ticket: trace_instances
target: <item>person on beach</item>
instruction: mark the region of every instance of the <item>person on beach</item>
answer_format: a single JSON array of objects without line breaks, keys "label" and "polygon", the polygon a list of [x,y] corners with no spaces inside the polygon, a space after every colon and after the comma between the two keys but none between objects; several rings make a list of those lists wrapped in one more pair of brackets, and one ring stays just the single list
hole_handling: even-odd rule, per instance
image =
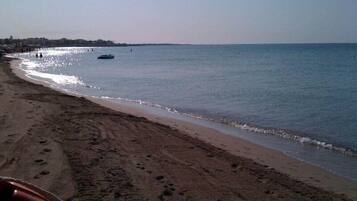
[{"label": "person on beach", "polygon": [[40,54],[40,58],[44,57],[43,56],[41,52]]},{"label": "person on beach", "polygon": [[36,53],[35,57],[38,58],[38,53]]}]

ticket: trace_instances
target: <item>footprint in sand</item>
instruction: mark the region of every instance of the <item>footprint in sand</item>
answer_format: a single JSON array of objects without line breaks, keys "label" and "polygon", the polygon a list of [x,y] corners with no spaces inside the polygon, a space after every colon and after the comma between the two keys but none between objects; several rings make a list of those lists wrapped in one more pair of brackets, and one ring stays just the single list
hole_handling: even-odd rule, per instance
[{"label": "footprint in sand", "polygon": [[34,162],[42,166],[47,164],[47,162],[45,160],[41,159],[36,159]]},{"label": "footprint in sand", "polygon": [[136,166],[137,169],[145,170],[144,164],[140,163],[137,163]]},{"label": "footprint in sand", "polygon": [[165,177],[160,175],[155,178],[155,179],[159,181],[163,180],[164,178]]},{"label": "footprint in sand", "polygon": [[34,179],[38,179],[42,177],[43,176],[50,174],[50,172],[46,170],[44,170],[42,171],[33,177]]},{"label": "footprint in sand", "polygon": [[8,134],[7,136],[9,137],[13,137],[17,135],[14,133],[12,134]]},{"label": "footprint in sand", "polygon": [[168,189],[173,192],[176,191],[176,187],[175,189],[174,184],[171,183],[167,185],[164,185],[164,188],[167,189]]},{"label": "footprint in sand", "polygon": [[161,194],[159,196],[159,200],[165,200],[164,197],[168,197],[173,195],[173,193],[170,189],[166,189],[164,190],[163,190]]},{"label": "footprint in sand", "polygon": [[238,164],[236,163],[232,163],[231,166],[233,168],[237,168],[238,166]]},{"label": "footprint in sand", "polygon": [[50,173],[50,172],[46,170],[44,170],[39,173],[39,174],[44,176],[45,175],[51,174]]},{"label": "footprint in sand", "polygon": [[48,153],[52,151],[52,150],[48,148],[44,148],[43,151],[44,152]]},{"label": "footprint in sand", "polygon": [[152,156],[149,154],[148,156],[147,154],[145,160],[148,161],[152,159]]}]

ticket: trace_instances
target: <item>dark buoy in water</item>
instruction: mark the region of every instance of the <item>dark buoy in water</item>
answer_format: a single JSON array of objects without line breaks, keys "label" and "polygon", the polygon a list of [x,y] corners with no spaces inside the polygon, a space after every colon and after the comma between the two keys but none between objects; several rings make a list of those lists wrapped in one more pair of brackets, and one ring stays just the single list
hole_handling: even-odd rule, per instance
[{"label": "dark buoy in water", "polygon": [[44,57],[43,56],[41,52],[40,54],[40,58]]},{"label": "dark buoy in water", "polygon": [[35,57],[38,58],[38,53],[36,53]]}]

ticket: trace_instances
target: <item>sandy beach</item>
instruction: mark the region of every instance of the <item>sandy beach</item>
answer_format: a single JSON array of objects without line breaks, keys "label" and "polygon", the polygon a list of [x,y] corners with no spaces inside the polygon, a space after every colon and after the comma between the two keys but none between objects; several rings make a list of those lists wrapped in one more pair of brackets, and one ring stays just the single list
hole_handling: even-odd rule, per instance
[{"label": "sandy beach", "polygon": [[357,184],[316,167],[288,157],[279,152],[262,147],[249,142],[225,135],[214,130],[170,119],[156,117],[135,109],[112,104],[102,100],[87,99],[64,94],[38,84],[31,83],[15,75],[10,68],[9,59],[0,60],[0,175],[21,179],[39,186],[57,195],[64,200],[210,200],[214,201],[239,200],[257,201],[266,200],[322,200],[357,200]]}]

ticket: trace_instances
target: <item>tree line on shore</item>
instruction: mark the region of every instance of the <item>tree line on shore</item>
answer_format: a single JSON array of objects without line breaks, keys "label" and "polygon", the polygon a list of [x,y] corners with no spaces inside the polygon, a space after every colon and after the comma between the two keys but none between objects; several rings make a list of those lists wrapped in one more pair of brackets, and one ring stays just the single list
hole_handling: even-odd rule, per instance
[{"label": "tree line on shore", "polygon": [[11,36],[8,38],[0,39],[0,55],[5,53],[18,52],[30,51],[37,48],[50,47],[67,47],[71,46],[80,47],[94,47],[125,46],[130,46],[125,43],[115,43],[109,40],[100,40],[102,39],[95,40],[73,39],[69,39],[65,38],[59,39],[36,38],[15,39]]},{"label": "tree line on shore", "polygon": [[156,45],[173,45],[171,44],[155,44],[151,43],[145,44],[134,44],[120,43],[116,43],[110,40],[104,40],[100,39],[96,40],[72,39],[63,38],[59,39],[48,39],[43,37],[39,38],[32,38],[16,39],[11,36],[7,38],[0,39],[0,58],[4,54],[8,53],[21,52],[25,52],[34,50],[39,48],[52,47],[113,47],[117,46],[120,47],[133,46]]}]

